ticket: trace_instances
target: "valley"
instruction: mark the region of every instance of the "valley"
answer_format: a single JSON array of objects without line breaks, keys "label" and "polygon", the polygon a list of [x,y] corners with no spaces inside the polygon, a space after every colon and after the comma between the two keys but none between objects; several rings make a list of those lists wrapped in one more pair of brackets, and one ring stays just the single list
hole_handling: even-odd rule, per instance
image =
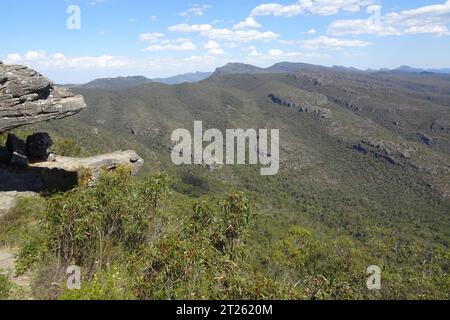
[{"label": "valley", "polygon": [[[88,156],[133,148],[145,161],[137,180],[162,172],[170,177],[171,194],[151,220],[153,230],[148,241],[150,250],[157,250],[156,256],[175,269],[148,274],[147,285],[140,283],[138,298],[184,298],[191,288],[197,298],[252,298],[349,299],[448,298],[448,259],[450,238],[450,76],[442,74],[395,72],[364,72],[283,62],[266,69],[232,63],[219,69],[208,78],[195,83],[169,85],[151,82],[121,89],[71,88],[75,93],[83,96],[88,107],[76,116],[27,127],[28,131],[46,131],[56,140],[54,152],[75,156]],[[194,133],[194,122],[201,120],[204,128],[215,128],[223,132],[230,128],[280,130],[280,172],[273,176],[260,176],[260,165],[225,165],[213,168],[200,164],[175,166],[171,159],[173,144],[170,137],[175,129],[183,128]],[[241,258],[230,252],[211,248],[201,239],[217,236],[213,223],[206,235],[183,233],[189,224],[191,206],[195,217],[205,212],[220,212],[215,202],[229,194],[230,190],[245,192],[255,214],[254,224],[247,229]],[[365,289],[366,269],[370,265],[381,265],[383,272],[383,290],[376,292]],[[177,256],[183,250],[207,260],[217,258],[223,265],[198,265],[196,259],[179,262],[180,257],[167,256],[162,247],[172,247]],[[237,262],[236,278],[223,271],[229,257]],[[173,281],[171,289],[162,284],[181,270],[185,272],[180,284]],[[222,275],[243,291],[239,294],[222,282]],[[199,253],[191,246],[204,248],[205,252]],[[206,277],[197,277],[201,269]],[[71,147],[63,150],[63,142]]]}]

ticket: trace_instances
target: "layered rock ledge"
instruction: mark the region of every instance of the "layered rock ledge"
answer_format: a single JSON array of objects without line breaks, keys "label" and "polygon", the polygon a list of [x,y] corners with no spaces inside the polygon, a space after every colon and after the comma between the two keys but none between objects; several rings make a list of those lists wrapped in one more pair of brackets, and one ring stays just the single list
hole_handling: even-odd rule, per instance
[{"label": "layered rock ledge", "polygon": [[0,133],[12,129],[25,125],[33,124],[38,122],[59,119],[74,115],[87,107],[82,96],[73,94],[70,90],[62,87],[55,87],[52,81],[43,76],[36,71],[20,65],[5,65],[0,60]]},{"label": "layered rock ledge", "polygon": [[136,175],[143,165],[144,161],[136,152],[132,150],[127,151],[117,151],[112,153],[85,158],[76,158],[57,156],[51,161],[35,163],[30,165],[31,167],[36,168],[58,169],[70,172],[78,171],[81,169],[89,169],[94,175],[102,169],[113,170],[120,166],[130,166],[131,172],[132,175]]},{"label": "layered rock ledge", "polygon": [[[102,170],[112,171],[121,166],[129,167],[132,175],[136,175],[145,162],[135,151],[121,151],[85,158],[70,158],[51,154],[50,149],[53,143],[51,138],[46,132],[38,132],[23,140],[9,132],[5,147],[0,145],[0,213],[5,212],[13,206],[17,197],[43,193],[66,191],[78,186],[81,182],[86,183],[94,182]],[[82,96],[73,94],[70,90],[60,87],[55,87],[51,81],[37,72],[24,66],[14,65],[5,65],[0,60],[0,133],[22,126],[44,121],[59,119],[74,115],[86,108],[86,104]],[[88,178],[81,175],[88,173]]]}]

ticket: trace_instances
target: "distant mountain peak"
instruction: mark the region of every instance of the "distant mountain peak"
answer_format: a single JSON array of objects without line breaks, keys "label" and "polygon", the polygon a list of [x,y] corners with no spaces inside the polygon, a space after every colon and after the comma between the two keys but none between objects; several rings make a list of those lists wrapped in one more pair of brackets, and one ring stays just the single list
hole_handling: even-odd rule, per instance
[{"label": "distant mountain peak", "polygon": [[393,70],[394,71],[400,72],[415,73],[420,73],[426,71],[423,69],[415,68],[405,65],[403,65]]},{"label": "distant mountain peak", "polygon": [[85,84],[79,87],[90,89],[113,90],[124,89],[146,84],[154,82],[152,80],[147,78],[143,76],[125,76],[127,77],[105,78],[97,79]]},{"label": "distant mountain peak", "polygon": [[239,63],[229,63],[225,65],[225,66],[217,68],[215,72],[214,71],[214,75],[230,74],[251,73],[261,73],[266,72],[266,70],[262,68],[254,66],[249,64]]},{"label": "distant mountain peak", "polygon": [[154,82],[162,83],[171,85],[174,84],[189,83],[193,83],[201,81],[209,77],[212,73],[210,72],[200,72],[196,71],[198,72],[188,73],[182,74],[166,78],[153,79]]}]

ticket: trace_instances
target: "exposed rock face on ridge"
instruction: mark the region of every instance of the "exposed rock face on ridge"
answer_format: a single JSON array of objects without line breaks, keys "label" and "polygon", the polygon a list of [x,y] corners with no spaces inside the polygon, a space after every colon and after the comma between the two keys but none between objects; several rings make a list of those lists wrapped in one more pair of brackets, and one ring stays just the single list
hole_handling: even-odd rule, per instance
[{"label": "exposed rock face on ridge", "polygon": [[[102,170],[112,171],[121,166],[128,166],[132,175],[136,175],[145,161],[133,151],[122,151],[85,158],[71,158],[50,154],[50,148],[54,142],[45,131],[28,136],[26,142],[13,134],[9,133],[5,148],[0,146],[0,201],[6,205],[0,206],[0,210],[4,212],[13,206],[17,197],[28,194],[66,191],[86,182],[95,182]],[[82,96],[75,95],[67,89],[54,87],[52,82],[35,71],[23,66],[13,65],[5,65],[0,62],[0,133],[23,125],[27,125],[42,121],[58,119],[73,115],[84,109],[86,105]]]},{"label": "exposed rock face on ridge", "polygon": [[51,81],[35,71],[24,66],[16,65],[6,65],[0,62],[0,133],[24,125],[33,124],[37,122],[64,118],[76,114],[86,107],[83,96],[75,95],[66,88],[55,87]]},{"label": "exposed rock face on ridge", "polygon": [[298,104],[292,101],[292,99],[290,98],[283,97],[277,94],[271,93],[270,93],[268,97],[270,98],[272,102],[277,104],[291,108],[298,108],[298,111],[302,113],[313,113],[321,118],[328,119],[332,118],[332,112],[330,109],[313,106],[306,104],[307,103]]},{"label": "exposed rock face on ridge", "polygon": [[110,171],[115,169],[119,166],[130,166],[131,172],[132,175],[136,175],[143,165],[144,161],[136,152],[132,150],[126,151],[117,151],[113,153],[84,158],[75,158],[56,156],[53,161],[41,162],[35,164],[31,164],[31,167],[36,168],[58,169],[70,172],[74,172],[80,169],[90,169],[94,175],[102,169],[105,169]]}]

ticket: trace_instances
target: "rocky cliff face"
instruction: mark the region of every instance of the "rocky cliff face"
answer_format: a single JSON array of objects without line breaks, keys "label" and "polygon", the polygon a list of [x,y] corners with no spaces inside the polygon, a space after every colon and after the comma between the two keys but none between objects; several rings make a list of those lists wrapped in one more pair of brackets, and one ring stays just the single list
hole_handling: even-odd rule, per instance
[{"label": "rocky cliff face", "polygon": [[[89,173],[89,178],[84,177],[84,182],[91,182],[96,180],[102,170],[113,171],[119,166],[129,166],[131,174],[136,175],[145,162],[134,151],[116,152],[109,154],[84,158],[68,158],[51,154],[49,150],[53,143],[51,137],[46,133],[40,132],[27,137],[26,142],[9,132],[5,147],[0,146],[0,201],[5,203],[0,209],[0,213],[5,211],[14,205],[14,199],[20,195],[26,195],[30,192],[68,191],[80,183],[80,172],[84,171]],[[14,65],[6,65],[0,62],[0,133],[25,125],[33,124],[41,121],[54,120],[74,115],[84,109],[86,105],[82,96],[74,94],[66,88],[55,87],[51,81],[37,72],[24,66]]]},{"label": "rocky cliff face", "polygon": [[299,112],[304,113],[313,113],[321,118],[328,119],[332,119],[332,111],[329,109],[316,106],[312,106],[307,104],[308,103],[303,103],[299,104],[293,101],[291,97],[283,97],[277,94],[270,93],[268,97],[274,103],[291,108],[297,108]]},{"label": "rocky cliff face", "polygon": [[76,114],[86,107],[85,103],[82,96],[75,95],[67,89],[54,86],[52,82],[37,72],[24,66],[16,65],[5,65],[0,60],[0,133],[14,128],[38,122],[62,118]]}]

